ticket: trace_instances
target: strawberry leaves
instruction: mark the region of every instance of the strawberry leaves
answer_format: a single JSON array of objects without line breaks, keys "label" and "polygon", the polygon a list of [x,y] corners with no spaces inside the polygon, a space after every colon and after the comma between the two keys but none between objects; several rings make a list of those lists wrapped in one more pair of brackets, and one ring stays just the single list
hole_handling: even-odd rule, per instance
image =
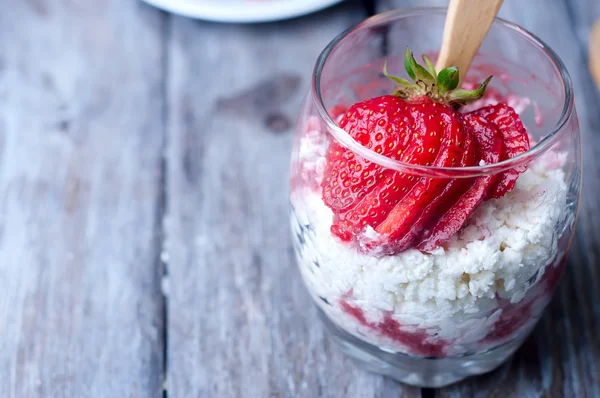
[{"label": "strawberry leaves", "polygon": [[432,62],[427,56],[423,56],[426,68],[416,62],[412,51],[407,47],[405,51],[404,62],[404,66],[407,74],[415,82],[413,83],[406,79],[389,74],[387,68],[387,61],[383,72],[385,76],[399,85],[394,94],[396,96],[408,101],[423,97],[427,97],[432,100],[449,106],[455,108],[482,98],[489,82],[493,76],[488,77],[476,90],[469,90],[457,89],[459,80],[459,69],[453,66],[443,69],[437,74]]},{"label": "strawberry leaves", "polygon": [[428,57],[425,55],[421,56],[426,64],[426,68],[429,73],[435,78],[437,79],[437,73],[433,64],[429,57]]},{"label": "strawberry leaves", "polygon": [[442,95],[444,95],[450,91],[454,90],[458,86],[459,78],[459,72],[457,67],[447,67],[440,71],[437,80],[438,88],[438,92]]},{"label": "strawberry leaves", "polygon": [[399,84],[399,85],[403,87],[410,88],[414,87],[415,85],[409,81],[405,79],[395,76],[389,74],[387,68],[387,60],[384,64],[383,71],[384,76],[393,81]]},{"label": "strawberry leaves", "polygon": [[435,83],[435,77],[422,66],[418,64],[414,58],[413,54],[407,46],[405,53],[404,63],[407,74],[418,84],[420,80],[428,84],[432,84]]}]

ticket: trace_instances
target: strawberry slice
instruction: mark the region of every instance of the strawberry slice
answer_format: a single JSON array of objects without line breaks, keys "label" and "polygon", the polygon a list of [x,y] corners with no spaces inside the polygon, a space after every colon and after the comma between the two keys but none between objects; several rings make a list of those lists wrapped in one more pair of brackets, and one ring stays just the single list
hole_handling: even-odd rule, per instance
[{"label": "strawberry slice", "polygon": [[[385,172],[378,175],[378,186],[368,194],[358,203],[348,211],[338,213],[334,219],[335,223],[343,222],[341,229],[356,234],[363,230],[368,225],[374,227],[378,225],[386,218],[389,213],[407,194],[411,188],[419,180],[415,176],[390,170],[386,170]],[[403,159],[416,160],[424,164],[429,163],[433,160],[437,151],[429,151],[424,155],[418,141],[414,140],[409,145],[407,149],[402,153]]]},{"label": "strawberry slice", "polygon": [[[475,179],[471,186],[458,198],[452,207],[439,217],[434,227],[428,231],[428,235],[422,237],[420,242],[415,246],[420,250],[431,251],[441,243],[449,239],[460,230],[469,216],[484,199],[490,189],[497,180],[497,176],[483,176]],[[502,141],[501,136],[493,124],[489,123],[481,116],[474,114],[466,114],[463,118],[464,125],[474,133],[483,160],[489,164],[499,162],[502,150]]]},{"label": "strawberry slice", "polygon": [[[412,124],[411,116],[397,110],[405,107],[406,103],[397,97],[391,96],[383,96],[353,105],[344,115],[338,125],[347,132],[360,144],[376,152],[393,159],[399,159],[408,144],[411,135],[409,129]],[[327,164],[323,185],[323,200],[334,212],[347,210],[355,205],[376,186],[378,181],[383,178],[381,166],[358,156],[334,140],[330,144],[327,156]]]},{"label": "strawberry slice", "polygon": [[[442,192],[433,200],[425,208],[420,218],[413,226],[414,233],[419,234],[419,242],[422,236],[429,236],[431,232],[430,228],[436,224],[440,216],[448,210],[470,186],[472,181],[464,179],[445,179],[446,184]],[[463,129],[464,138],[463,152],[460,161],[460,166],[471,166],[476,164],[481,158],[478,145],[473,132],[468,129]]]},{"label": "strawberry slice", "polygon": [[[527,151],[530,149],[529,137],[517,113],[511,107],[504,103],[484,107],[472,112],[483,117],[489,122],[495,125],[501,134],[503,141],[503,148],[500,159],[501,161],[509,159]],[[500,198],[513,189],[519,174],[526,171],[526,166],[520,166],[500,174],[498,178],[498,181],[488,194],[486,198]]]},{"label": "strawberry slice", "polygon": [[[528,137],[516,113],[505,104],[490,106],[465,114],[457,111],[458,107],[482,98],[491,76],[472,91],[457,89],[459,81],[458,67],[445,68],[437,73],[426,59],[427,68],[418,64],[407,47],[404,62],[406,72],[413,82],[400,77],[389,75],[385,66],[383,74],[399,85],[393,96],[382,96],[355,104],[341,116],[339,124],[357,143],[387,158],[417,165],[445,167],[475,166],[482,160],[489,164],[516,156],[529,148]],[[330,143],[321,187],[323,200],[333,213],[331,233],[357,248],[373,249],[374,255],[396,253],[414,246],[423,250],[431,250],[460,230],[479,203],[488,198],[501,196],[514,187],[515,181],[524,168],[516,168],[496,176],[448,179],[422,177],[385,168],[358,156],[334,140]]]},{"label": "strawberry slice", "polygon": [[[351,108],[340,123],[358,142],[392,158],[413,164],[431,165],[438,154],[444,129],[456,122],[449,115],[449,109],[426,98],[419,102],[408,103],[394,97],[377,99],[374,103],[367,101]],[[374,228],[382,222],[393,208],[404,198],[420,178],[385,168],[367,161],[360,161],[357,156],[337,143],[332,143],[334,149],[328,152],[328,162],[334,165],[325,170],[324,201],[331,207],[338,205],[334,214],[334,222],[331,229],[332,233],[344,240],[349,240],[360,233],[368,225]],[[379,146],[373,146],[372,140],[381,141],[379,135],[384,134],[376,128],[385,126],[388,137],[386,144],[387,149],[383,149]],[[386,125],[391,117],[402,120],[394,127]],[[337,182],[330,183],[332,178],[339,178]],[[383,113],[386,123],[379,115]],[[351,193],[342,189],[351,189]],[[354,117],[357,113],[361,117]],[[361,174],[357,176],[357,169]],[[329,201],[329,194],[333,200]],[[373,109],[379,106],[383,108]]]},{"label": "strawberry slice", "polygon": [[[405,197],[396,205],[385,220],[376,228],[377,232],[386,236],[389,241],[387,251],[393,252],[405,250],[413,245],[423,226],[432,214],[430,207],[433,202],[437,203],[443,191],[447,188],[448,180],[433,178],[420,178]],[[433,165],[440,167],[451,167],[459,165],[463,157],[461,150],[464,146],[465,134],[459,122],[448,113],[440,112],[438,119],[444,127],[440,148]]]}]

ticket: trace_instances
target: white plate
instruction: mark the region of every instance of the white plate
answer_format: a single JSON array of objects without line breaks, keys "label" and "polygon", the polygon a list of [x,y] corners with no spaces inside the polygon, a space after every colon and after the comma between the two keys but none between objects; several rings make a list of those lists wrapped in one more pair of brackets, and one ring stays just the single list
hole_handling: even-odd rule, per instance
[{"label": "white plate", "polygon": [[141,0],[164,10],[194,18],[223,22],[236,22],[240,23],[263,22],[281,20],[299,16],[320,10],[342,1],[343,0]]}]

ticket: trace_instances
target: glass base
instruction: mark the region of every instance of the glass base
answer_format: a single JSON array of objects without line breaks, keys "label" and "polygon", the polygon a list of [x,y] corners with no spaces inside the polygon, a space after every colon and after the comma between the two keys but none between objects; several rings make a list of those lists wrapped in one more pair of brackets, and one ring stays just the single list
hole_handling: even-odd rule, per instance
[{"label": "glass base", "polygon": [[333,338],[345,354],[354,360],[362,367],[369,371],[390,377],[403,383],[419,387],[439,388],[457,382],[467,377],[487,373],[497,368],[509,358],[523,342],[526,335],[483,353],[453,358],[428,358],[384,351],[373,345],[364,342],[338,327],[327,316],[319,307],[319,314]]}]

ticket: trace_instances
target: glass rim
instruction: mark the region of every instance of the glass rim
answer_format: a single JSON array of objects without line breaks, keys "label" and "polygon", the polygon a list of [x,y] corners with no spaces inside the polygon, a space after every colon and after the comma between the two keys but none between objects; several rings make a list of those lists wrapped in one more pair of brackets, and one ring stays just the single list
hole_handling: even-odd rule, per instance
[{"label": "glass rim", "polygon": [[495,18],[494,24],[512,31],[534,45],[543,53],[556,69],[561,78],[564,91],[564,102],[561,115],[557,122],[541,140],[527,151],[515,157],[496,163],[476,166],[460,167],[421,166],[392,159],[363,146],[355,140],[332,119],[327,110],[321,94],[321,75],[327,59],[334,49],[346,38],[355,32],[404,18],[432,13],[447,14],[447,7],[416,7],[410,8],[397,9],[378,14],[366,19],[357,25],[343,32],[331,41],[319,55],[313,71],[311,88],[313,101],[319,116],[325,123],[330,134],[339,142],[350,150],[366,159],[389,169],[431,177],[472,177],[499,173],[529,163],[547,151],[557,140],[565,125],[572,115],[574,104],[573,91],[571,78],[564,64],[557,54],[537,36],[516,24],[501,18]]}]

